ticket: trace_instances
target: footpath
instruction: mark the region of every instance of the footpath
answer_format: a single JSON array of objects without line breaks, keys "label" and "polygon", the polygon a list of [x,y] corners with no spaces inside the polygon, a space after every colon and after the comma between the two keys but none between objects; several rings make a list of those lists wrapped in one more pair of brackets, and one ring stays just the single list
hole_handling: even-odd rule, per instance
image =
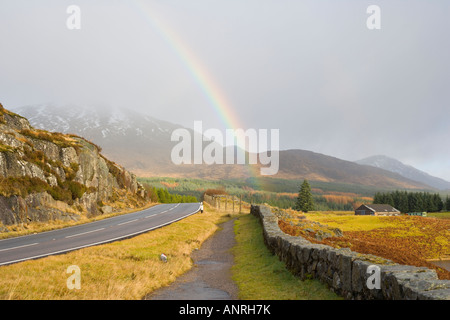
[{"label": "footpath", "polygon": [[199,250],[193,252],[192,257],[194,264],[193,268],[180,277],[169,286],[159,289],[146,296],[144,300],[237,300],[238,288],[231,278],[231,267],[233,264],[233,256],[229,250],[235,245],[234,232],[233,228],[234,224],[234,219],[219,225],[220,229],[215,232],[212,236],[205,241]]}]

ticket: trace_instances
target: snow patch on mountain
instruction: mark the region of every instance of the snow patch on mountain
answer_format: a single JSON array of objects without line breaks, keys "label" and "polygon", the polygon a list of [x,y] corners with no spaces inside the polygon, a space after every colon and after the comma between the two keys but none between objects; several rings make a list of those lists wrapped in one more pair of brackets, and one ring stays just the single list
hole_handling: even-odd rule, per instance
[{"label": "snow patch on mountain", "polygon": [[355,161],[355,163],[363,165],[367,165],[379,168],[393,172],[399,174],[404,177],[419,182],[424,183],[434,188],[442,190],[450,190],[450,182],[440,178],[432,176],[429,174],[413,167],[409,165],[405,164],[398,160],[382,155],[378,155]]}]

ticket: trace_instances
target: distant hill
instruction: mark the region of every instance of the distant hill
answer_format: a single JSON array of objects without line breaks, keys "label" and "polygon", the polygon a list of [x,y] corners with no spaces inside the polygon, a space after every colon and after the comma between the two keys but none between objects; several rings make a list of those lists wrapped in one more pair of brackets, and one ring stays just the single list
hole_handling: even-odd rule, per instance
[{"label": "distant hill", "polygon": [[384,169],[398,174],[409,179],[423,183],[437,189],[444,190],[450,190],[450,182],[440,178],[432,176],[427,173],[405,164],[395,159],[382,155],[376,155],[367,158],[356,161],[356,163]]},{"label": "distant hill", "polygon": [[[130,110],[109,108],[97,109],[87,107],[73,106],[32,105],[15,109],[14,111],[26,116],[33,126],[52,131],[59,131],[67,133],[73,133],[83,136],[101,146],[103,154],[137,175],[144,177],[164,176],[169,177],[183,177],[207,179],[244,179],[259,175],[259,165],[176,165],[172,163],[170,156],[172,148],[177,142],[171,142],[171,132],[181,126]],[[280,160],[279,174],[270,177],[284,179],[308,179],[312,181],[316,181],[391,188],[432,189],[426,184],[411,180],[400,175],[380,168],[376,168],[305,150],[285,150],[279,152]]]},{"label": "distant hill", "polygon": [[430,189],[430,186],[404,177],[398,174],[382,169],[369,166],[360,165],[353,162],[344,160],[310,151],[302,150],[288,150],[280,152],[280,169],[277,178],[282,178],[291,179],[295,178],[300,179],[306,179],[314,181],[333,182],[370,186],[374,186],[382,188]]}]

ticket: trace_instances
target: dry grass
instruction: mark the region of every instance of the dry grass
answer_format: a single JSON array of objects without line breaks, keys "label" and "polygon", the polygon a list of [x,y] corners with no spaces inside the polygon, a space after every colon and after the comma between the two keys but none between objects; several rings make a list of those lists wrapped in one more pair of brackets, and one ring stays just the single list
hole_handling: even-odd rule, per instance
[{"label": "dry grass", "polygon": [[[371,254],[388,259],[401,264],[420,266],[436,269],[440,279],[450,279],[450,272],[429,263],[429,259],[447,259],[450,255],[450,220],[427,217],[411,216],[357,216],[353,214],[341,214],[315,213],[306,215],[309,220],[316,221],[328,227],[342,229],[344,237],[331,237],[317,242],[313,236],[309,241],[325,244],[339,248],[347,247],[356,252],[367,254]],[[285,232],[295,235],[301,232],[295,224],[295,219],[291,219],[295,225],[290,227],[289,223],[282,225]]]},{"label": "dry grass", "polygon": [[[165,227],[151,231],[127,240],[86,248],[60,255],[0,267],[0,299],[40,299],[51,300],[62,299],[105,300],[140,299],[145,295],[160,287],[168,285],[178,277],[192,267],[191,252],[217,230],[217,224],[233,216],[223,212],[219,212],[205,205],[205,210],[203,214],[196,214]],[[65,272],[70,265],[77,265],[81,270],[81,289],[68,289],[66,282],[70,275]],[[168,262],[164,263],[159,260],[160,253],[165,253],[168,257]]]}]

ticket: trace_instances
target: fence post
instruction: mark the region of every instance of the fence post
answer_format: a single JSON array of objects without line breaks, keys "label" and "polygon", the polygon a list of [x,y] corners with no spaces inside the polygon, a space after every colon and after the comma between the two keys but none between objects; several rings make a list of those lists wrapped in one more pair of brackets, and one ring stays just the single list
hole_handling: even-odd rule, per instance
[{"label": "fence post", "polygon": [[242,213],[241,209],[242,211],[242,194],[240,195],[239,210],[240,215]]},{"label": "fence post", "polygon": [[232,198],[233,208],[233,214],[235,210],[235,197],[233,194]]}]

